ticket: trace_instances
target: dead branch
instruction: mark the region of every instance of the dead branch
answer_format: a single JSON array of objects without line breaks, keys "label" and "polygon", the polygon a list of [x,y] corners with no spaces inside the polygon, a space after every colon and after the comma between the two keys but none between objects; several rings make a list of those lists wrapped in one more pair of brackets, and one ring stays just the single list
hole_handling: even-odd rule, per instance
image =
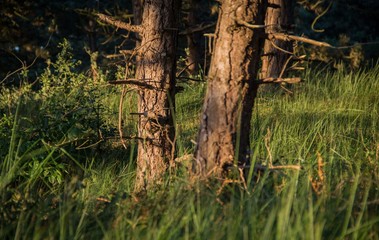
[{"label": "dead branch", "polygon": [[176,78],[179,78],[190,66],[194,64],[195,63],[189,63],[191,64],[187,64],[176,76]]},{"label": "dead branch", "polygon": [[210,23],[212,24],[208,24],[206,25],[200,24],[200,25],[180,32],[179,35],[187,35],[192,34],[197,32],[201,32],[210,28],[214,27],[217,24],[213,23]]},{"label": "dead branch", "polygon": [[117,58],[125,56],[122,54],[108,54],[110,55],[106,55],[105,58],[109,59],[113,58]]},{"label": "dead branch", "polygon": [[110,81],[107,83],[114,85],[127,84],[131,85],[135,85],[139,87],[150,89],[155,89],[155,87],[147,83],[142,81],[143,80],[152,80],[150,79],[132,79],[133,78],[129,79],[123,80]]},{"label": "dead branch", "polygon": [[183,77],[185,76],[177,78],[179,79],[183,79],[191,81],[200,82],[204,82],[204,80],[197,79],[188,77]]},{"label": "dead branch", "polygon": [[290,35],[282,33],[271,33],[273,34],[269,34],[269,38],[273,37],[273,38],[284,41],[297,41],[306,43],[320,47],[326,47],[333,48],[333,46],[325,42],[322,42],[307,38],[293,35]]},{"label": "dead branch", "polygon": [[136,49],[132,49],[134,50],[120,50],[119,52],[124,55],[134,55],[136,53]]},{"label": "dead branch", "polygon": [[300,77],[286,78],[271,78],[273,77],[268,78],[260,79],[253,82],[260,84],[278,83],[287,83],[292,84],[301,82],[301,78]]},{"label": "dead branch", "polygon": [[[288,169],[289,170],[300,170],[303,168],[299,165],[275,165],[269,164],[272,166],[266,166],[258,164],[257,163],[254,167],[254,171],[271,171],[284,170]],[[242,166],[238,166],[239,169],[248,169],[252,167],[251,165],[246,165]]]},{"label": "dead branch", "polygon": [[[266,37],[269,39],[273,38],[284,41],[297,41],[302,42],[321,47],[328,47],[333,48],[333,46],[325,42],[322,42],[307,38],[283,33],[271,33]],[[235,21],[240,25],[245,26],[252,29],[256,29],[265,28],[269,26],[267,25],[257,25],[251,24],[243,20],[236,18],[235,17]]]},{"label": "dead branch", "polygon": [[[152,141],[153,139],[145,137],[144,139],[144,137],[130,136],[123,136],[121,137],[125,140],[133,140],[148,141]],[[120,139],[120,136],[107,136],[109,137],[105,137],[104,140],[115,140]]]},{"label": "dead branch", "polygon": [[290,55],[287,59],[283,67],[282,68],[282,69],[279,75],[279,78],[283,78],[282,77],[284,73],[287,69],[287,67],[289,63],[293,57],[293,55]]},{"label": "dead branch", "polygon": [[235,20],[237,24],[248,27],[249,28],[254,29],[258,29],[265,28],[268,26],[266,25],[261,25],[251,24],[241,19],[235,18],[233,19]]},{"label": "dead branch", "polygon": [[[312,30],[316,32],[324,32],[324,29],[315,29],[314,27],[317,21],[323,16],[327,13],[332,5],[333,1],[331,1],[326,9],[315,18],[311,26]],[[321,2],[322,4],[322,1],[318,1]]]},{"label": "dead branch", "polygon": [[119,108],[118,125],[118,129],[120,137],[121,142],[124,148],[127,149],[126,143],[125,142],[123,138],[122,123],[124,122],[122,122],[123,104],[124,98],[127,92],[126,86],[124,85],[123,84],[119,104]]},{"label": "dead branch", "polygon": [[[254,170],[259,171],[268,171],[283,170],[287,169],[292,170],[301,170],[301,166],[299,165],[276,165],[268,166],[258,165],[258,164],[254,166]],[[247,165],[246,167],[248,167]]]},{"label": "dead branch", "polygon": [[271,38],[269,42],[270,42],[273,47],[280,51],[290,55],[292,56],[295,54],[292,52],[290,52],[282,48],[275,44],[275,43],[274,39]]},{"label": "dead branch", "polygon": [[109,24],[114,26],[118,28],[133,32],[140,33],[144,32],[143,31],[143,27],[139,25],[135,25],[129,24],[113,18],[113,17],[104,14],[98,13],[95,15],[102,21]]}]

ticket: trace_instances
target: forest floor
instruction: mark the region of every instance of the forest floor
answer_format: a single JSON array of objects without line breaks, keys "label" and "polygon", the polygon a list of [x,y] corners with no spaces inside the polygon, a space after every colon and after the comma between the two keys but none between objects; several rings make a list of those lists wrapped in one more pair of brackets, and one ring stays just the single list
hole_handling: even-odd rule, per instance
[{"label": "forest floor", "polygon": [[[200,111],[206,83],[185,83],[183,92],[177,94],[177,109],[175,121],[177,131],[178,159],[177,167],[167,175],[165,185],[142,196],[133,195],[136,143],[126,142],[127,150],[123,149],[117,138],[102,145],[78,144],[78,136],[91,135],[83,125],[93,123],[88,112],[82,113],[84,106],[77,107],[74,115],[67,105],[56,108],[63,101],[54,102],[54,111],[49,108],[53,103],[41,98],[47,96],[58,100],[60,96],[50,96],[51,92],[47,91],[38,96],[23,96],[25,92],[17,94],[9,92],[16,103],[12,117],[6,114],[6,106],[2,105],[1,133],[0,192],[0,239],[292,239],[379,239],[379,64],[371,68],[351,72],[346,70],[334,71],[320,69],[306,70],[303,75],[304,82],[288,88],[291,93],[281,89],[261,91],[257,99],[252,120],[251,149],[252,168],[246,170],[246,175],[242,178],[238,171],[229,179],[223,179],[203,185],[190,182],[187,177],[190,156],[193,152],[198,128]],[[83,88],[80,93],[68,95],[93,99],[101,98],[102,104],[108,107],[109,117],[103,121],[117,126],[117,114],[120,89],[101,95]],[[124,99],[125,119],[125,136],[135,128],[135,119],[127,114],[135,108],[133,95]],[[81,116],[79,123],[66,125]],[[35,109],[37,102],[45,108]],[[56,137],[66,130],[62,137]]]}]

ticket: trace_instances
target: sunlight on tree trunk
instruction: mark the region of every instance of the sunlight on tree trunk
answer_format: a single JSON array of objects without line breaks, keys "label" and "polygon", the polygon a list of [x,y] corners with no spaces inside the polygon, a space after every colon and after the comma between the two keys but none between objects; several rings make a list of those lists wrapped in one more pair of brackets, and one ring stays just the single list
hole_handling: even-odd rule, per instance
[{"label": "sunlight on tree trunk", "polygon": [[177,17],[179,1],[175,0],[152,0],[150,1],[145,1],[143,7],[142,22],[143,30],[141,34],[141,45],[138,50],[139,54],[136,76],[145,86],[139,90],[138,109],[140,116],[138,124],[138,136],[140,140],[138,147],[136,182],[135,189],[137,192],[150,188],[155,185],[160,184],[165,173],[174,157],[174,140],[175,132],[172,117],[175,101],[174,97],[175,85],[175,66],[176,60],[175,53],[176,49]]},{"label": "sunlight on tree trunk", "polygon": [[249,138],[252,110],[258,87],[256,80],[262,45],[263,29],[251,29],[238,24],[239,20],[256,24],[263,24],[264,16],[264,6],[261,0],[250,1],[246,0],[225,0],[220,6],[218,26],[216,32],[216,41],[208,78],[208,85],[201,117],[201,124],[198,138],[196,154],[195,173],[203,177],[210,175],[221,176],[227,168],[235,164],[244,164],[249,162]]}]

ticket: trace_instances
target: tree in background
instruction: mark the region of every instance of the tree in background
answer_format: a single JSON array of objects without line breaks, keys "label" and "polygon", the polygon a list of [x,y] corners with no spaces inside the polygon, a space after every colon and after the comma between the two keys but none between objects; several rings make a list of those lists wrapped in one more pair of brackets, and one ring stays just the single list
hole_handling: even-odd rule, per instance
[{"label": "tree in background", "polygon": [[249,153],[250,139],[249,139],[252,110],[258,87],[256,80],[260,59],[261,49],[263,42],[262,29],[252,29],[246,26],[250,23],[262,25],[264,21],[264,6],[263,1],[259,0],[252,1],[248,0],[226,0],[221,2],[219,10],[219,18],[215,36],[215,45],[208,76],[208,85],[201,116],[201,124],[197,144],[196,154],[195,173],[203,177],[210,175],[221,176],[230,166],[249,163]]},{"label": "tree in background", "polygon": [[[199,69],[199,65],[201,64],[202,52],[200,48],[201,44],[201,32],[193,32],[189,31],[186,35],[188,48],[187,59],[188,70],[191,75],[196,75]],[[199,11],[200,13],[200,0],[188,0],[187,3],[188,7],[186,16],[185,20],[186,28],[189,29],[196,27],[196,25],[200,24]]]},{"label": "tree in background", "polygon": [[292,0],[269,0],[268,3],[265,19],[266,31],[267,38],[264,44],[264,49],[263,53],[262,62],[261,78],[276,78],[283,77],[282,70],[285,64],[290,57],[293,51],[292,44],[291,42],[280,40],[273,37],[272,33],[288,32],[293,24],[293,12],[294,8]]}]

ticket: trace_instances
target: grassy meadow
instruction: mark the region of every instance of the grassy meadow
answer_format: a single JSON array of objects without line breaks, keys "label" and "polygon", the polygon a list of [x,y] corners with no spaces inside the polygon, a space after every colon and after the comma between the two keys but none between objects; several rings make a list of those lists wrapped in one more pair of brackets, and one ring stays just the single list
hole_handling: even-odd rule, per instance
[{"label": "grassy meadow", "polygon": [[[252,164],[264,169],[271,165],[285,167],[268,171],[247,170],[246,178],[197,184],[187,180],[188,155],[193,153],[199,121],[199,116],[206,83],[183,83],[184,91],[178,94],[175,119],[177,130],[178,158],[178,167],[167,175],[166,185],[143,196],[133,195],[135,168],[136,142],[126,141],[127,150],[123,148],[117,138],[110,138],[98,144],[95,140],[100,130],[105,137],[117,133],[118,109],[120,88],[104,86],[99,91],[96,83],[85,85],[80,81],[84,76],[59,70],[62,63],[52,72],[45,72],[42,79],[58,79],[61,85],[50,86],[46,83],[37,94],[26,86],[16,90],[2,91],[0,142],[0,239],[230,239],[379,239],[379,66],[352,72],[346,70],[332,71],[314,68],[303,72],[304,82],[289,88],[291,95],[280,89],[276,91],[260,92],[257,99],[252,120],[251,145]],[[134,135],[136,118],[129,115],[135,108],[135,97],[127,94],[124,101],[124,136]],[[62,83],[61,78],[80,79],[66,84],[77,84],[70,90]],[[292,165],[301,165],[301,170],[288,168]]]}]

